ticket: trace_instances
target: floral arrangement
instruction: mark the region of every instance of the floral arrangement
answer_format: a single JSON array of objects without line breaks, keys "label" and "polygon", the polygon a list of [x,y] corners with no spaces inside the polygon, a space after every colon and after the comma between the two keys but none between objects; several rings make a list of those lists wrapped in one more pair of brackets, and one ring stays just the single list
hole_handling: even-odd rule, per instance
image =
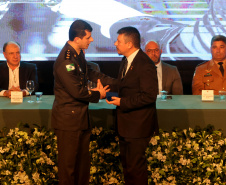
[{"label": "floral arrangement", "polygon": [[15,184],[34,185],[49,184],[53,185],[57,183],[57,173],[58,169],[56,165],[57,156],[57,152],[56,137],[53,132],[42,129],[35,128],[28,131],[30,132],[23,131],[18,128],[10,129],[6,135],[5,129],[1,131],[0,144],[0,185],[11,185]]},{"label": "floral arrangement", "polygon": [[226,140],[221,131],[214,131],[213,126],[208,126],[207,128],[201,129],[198,127],[194,129],[189,128],[181,131],[175,130],[171,134],[160,131],[159,136],[152,137],[148,148],[146,152],[148,161],[148,169],[150,177],[149,180],[149,184],[162,184],[166,185],[168,184],[172,185],[177,184],[212,184],[216,185],[221,184],[226,184],[226,157],[225,159],[226,151]]},{"label": "floral arrangement", "polygon": [[111,130],[104,130],[101,128],[93,128],[92,131],[90,146],[91,160],[91,169],[90,184],[93,185],[101,185],[99,184],[107,185],[112,184],[119,185],[124,184],[122,176],[122,167],[120,162],[119,153],[119,144],[118,142],[119,140],[115,132]]},{"label": "floral arrangement", "polygon": [[[211,125],[203,129],[198,128],[181,130],[173,130],[171,134],[160,130],[160,134],[151,138],[146,154],[148,162],[149,184],[163,185],[184,184],[226,184],[226,140],[221,131],[216,131]],[[56,137],[52,131],[48,131],[40,127],[24,131],[18,128],[0,131],[0,184],[5,185],[17,184],[34,185],[39,185],[43,184],[52,185],[57,184],[57,152]],[[101,128],[93,128],[90,143],[91,165],[90,174],[90,185],[120,185],[124,184],[121,165],[119,155],[119,149],[118,138],[115,132],[111,130],[104,130]]]}]

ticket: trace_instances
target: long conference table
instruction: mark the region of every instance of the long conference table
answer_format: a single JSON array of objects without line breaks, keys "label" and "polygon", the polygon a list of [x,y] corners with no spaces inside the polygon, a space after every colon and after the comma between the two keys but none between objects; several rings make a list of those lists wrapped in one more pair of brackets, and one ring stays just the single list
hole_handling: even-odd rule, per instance
[{"label": "long conference table", "polygon": [[[158,97],[157,102],[157,112],[158,116],[159,126],[162,130],[170,132],[175,127],[182,129],[193,128],[196,126],[205,127],[209,124],[213,125],[217,129],[222,129],[225,136],[226,132],[226,101],[220,101],[219,96],[215,96],[213,102],[202,102],[201,96],[195,95],[173,95],[171,99],[166,100],[168,101],[162,101]],[[5,97],[0,97],[0,130],[4,127],[10,128],[14,128],[20,123],[27,123],[30,125],[36,124],[47,128],[51,128],[51,116],[52,106],[54,99],[54,95],[43,95],[41,103],[28,103],[29,97],[24,97],[23,103],[11,103],[10,99]],[[89,108],[90,118],[92,126],[103,127],[107,129],[113,129],[115,125],[116,113],[116,106],[107,104],[105,100],[100,100],[99,103],[90,103]],[[35,96],[32,96],[32,99],[35,100]]]}]

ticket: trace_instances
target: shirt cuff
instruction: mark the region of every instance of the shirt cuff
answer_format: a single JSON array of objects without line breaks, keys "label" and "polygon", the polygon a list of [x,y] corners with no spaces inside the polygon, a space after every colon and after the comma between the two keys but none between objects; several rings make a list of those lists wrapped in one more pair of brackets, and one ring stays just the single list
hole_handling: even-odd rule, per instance
[{"label": "shirt cuff", "polygon": [[4,92],[7,90],[3,90],[0,92],[0,96],[4,96]]}]

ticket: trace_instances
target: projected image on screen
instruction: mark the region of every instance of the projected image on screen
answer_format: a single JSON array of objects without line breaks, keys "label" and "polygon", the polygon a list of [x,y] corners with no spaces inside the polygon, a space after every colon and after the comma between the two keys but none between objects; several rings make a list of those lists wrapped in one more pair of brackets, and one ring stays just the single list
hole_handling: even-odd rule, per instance
[{"label": "projected image on screen", "polygon": [[[172,0],[111,0],[31,0],[21,1],[23,0],[0,1],[0,28],[1,34],[0,45],[1,49],[5,42],[12,40],[21,44],[22,60],[54,60],[68,39],[68,33],[69,27],[74,20],[78,19],[82,19],[90,23],[93,28],[92,34],[94,41],[86,52],[86,57],[90,60],[94,61],[107,60],[120,60],[121,56],[118,56],[114,44],[117,38],[117,30],[125,26],[134,26],[140,31],[142,38],[142,48],[144,48],[146,42],[150,40],[155,40],[161,43],[163,51],[163,60],[209,60],[211,57],[209,49],[212,36],[220,34],[226,35],[226,7],[222,6],[225,0],[198,0],[196,1]],[[2,49],[1,50],[1,60],[3,60]]]}]

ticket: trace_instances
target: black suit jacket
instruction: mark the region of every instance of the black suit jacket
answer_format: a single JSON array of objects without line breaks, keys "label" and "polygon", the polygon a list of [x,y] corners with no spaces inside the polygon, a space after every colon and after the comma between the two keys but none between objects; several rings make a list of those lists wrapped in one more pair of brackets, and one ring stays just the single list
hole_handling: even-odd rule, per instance
[{"label": "black suit jacket", "polygon": [[[39,90],[38,89],[38,83],[37,68],[35,64],[28,63],[22,62],[20,62],[19,73],[19,77],[20,89],[26,89],[26,84],[27,80],[33,80],[35,84],[35,91]],[[3,90],[8,90],[9,82],[9,71],[6,60],[5,62],[1,63],[0,66],[0,91]]]},{"label": "black suit jacket", "polygon": [[119,97],[121,98],[120,107],[117,107],[117,122],[118,132],[120,136],[130,138],[140,138],[152,136],[154,132],[158,133],[158,123],[156,109],[156,100],[158,92],[158,84],[156,68],[152,60],[140,49],[133,61],[131,65],[124,78],[121,80],[122,66],[119,72],[118,83],[119,81]]},{"label": "black suit jacket", "polygon": [[168,94],[177,95],[182,95],[183,93],[183,88],[181,78],[178,70],[176,66],[173,66],[166,63],[162,62],[162,89],[169,92],[168,93]]}]

